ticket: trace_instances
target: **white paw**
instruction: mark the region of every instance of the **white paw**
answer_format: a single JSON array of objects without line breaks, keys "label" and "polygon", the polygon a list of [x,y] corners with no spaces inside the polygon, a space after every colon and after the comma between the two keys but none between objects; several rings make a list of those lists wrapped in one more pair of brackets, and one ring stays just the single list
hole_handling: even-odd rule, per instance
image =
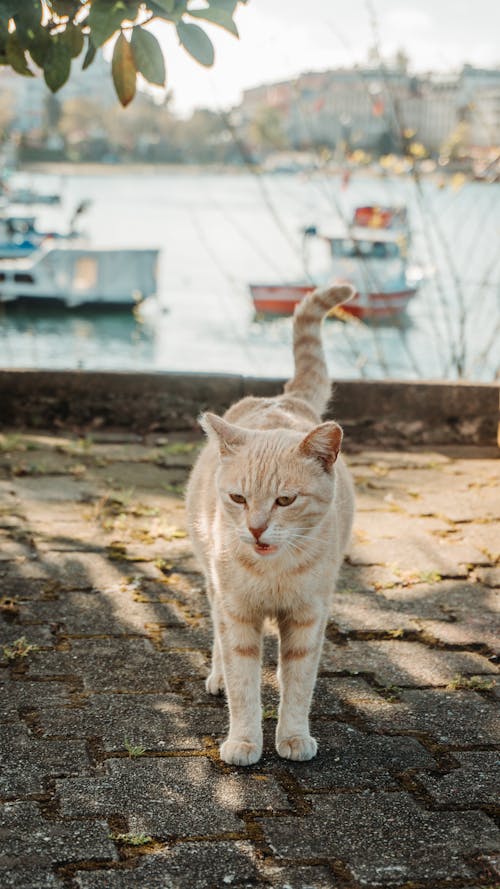
[{"label": "white paw", "polygon": [[207,692],[212,695],[218,695],[224,691],[224,679],[222,674],[216,673],[212,671],[207,678],[205,682],[205,687]]},{"label": "white paw", "polygon": [[276,749],[280,756],[291,760],[302,761],[306,761],[311,759],[317,754],[317,742],[312,736],[296,736],[277,740]]},{"label": "white paw", "polygon": [[260,759],[262,751],[262,743],[254,743],[246,741],[235,741],[227,739],[220,747],[220,756],[223,761],[229,764],[244,766],[254,764]]}]

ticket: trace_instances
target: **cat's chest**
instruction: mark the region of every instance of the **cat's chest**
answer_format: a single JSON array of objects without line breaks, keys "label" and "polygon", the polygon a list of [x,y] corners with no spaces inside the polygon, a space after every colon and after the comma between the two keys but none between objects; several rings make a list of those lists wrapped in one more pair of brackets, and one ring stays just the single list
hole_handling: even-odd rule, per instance
[{"label": "cat's chest", "polygon": [[295,574],[291,571],[274,572],[270,571],[261,576],[256,576],[246,571],[240,571],[233,575],[233,581],[229,588],[225,585],[227,592],[239,608],[271,618],[284,611],[299,612],[315,603],[323,602],[330,597],[334,585],[331,572],[318,570],[317,564],[309,570]]}]

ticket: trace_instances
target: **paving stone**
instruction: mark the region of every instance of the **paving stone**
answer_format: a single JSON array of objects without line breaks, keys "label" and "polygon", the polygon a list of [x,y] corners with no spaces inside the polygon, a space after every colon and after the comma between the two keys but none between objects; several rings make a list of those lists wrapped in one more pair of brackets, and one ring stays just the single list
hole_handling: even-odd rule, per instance
[{"label": "paving stone", "polygon": [[148,640],[135,638],[72,639],[70,651],[35,653],[30,657],[30,679],[39,676],[74,675],[81,679],[86,689],[90,691],[145,692],[167,692],[171,690],[171,681],[174,677],[185,676],[204,677],[207,673],[206,658],[198,651],[157,652]]},{"label": "paving stone", "polygon": [[166,852],[159,853],[142,859],[134,870],[98,872],[76,872],[76,885],[82,889],[147,889],[208,889],[208,887],[230,887],[230,889],[251,889],[256,886],[269,886],[268,882],[260,879],[254,862],[255,855],[250,845],[244,842],[202,842],[184,843]]},{"label": "paving stone", "polygon": [[85,821],[62,823],[48,820],[42,817],[35,802],[15,802],[0,803],[0,876],[2,889],[50,889],[64,885],[48,869],[58,864],[95,859],[114,861],[118,857],[114,845],[108,838],[109,830],[107,824],[97,821]]},{"label": "paving stone", "polygon": [[[50,626],[39,624],[29,624],[25,625],[18,623],[8,623],[0,618],[0,660],[6,660],[12,663],[3,650],[4,646],[11,650],[14,643],[24,636],[28,644],[44,648],[53,648],[55,641]],[[31,656],[31,653],[25,657]]]},{"label": "paving stone", "polygon": [[79,479],[75,479],[67,475],[55,478],[47,476],[34,477],[30,476],[20,477],[11,481],[10,488],[13,492],[28,508],[30,504],[42,503],[46,504],[60,501],[79,502],[86,491],[86,484]]},{"label": "paving stone", "polygon": [[[157,465],[153,462],[121,460],[116,464],[110,463],[104,466],[93,466],[91,476],[109,488],[121,488],[125,485],[128,490],[134,492],[133,496],[142,499],[143,492],[156,492],[164,490],[166,496],[167,492],[165,486],[169,473],[175,466],[165,467]],[[141,490],[141,495],[137,496],[137,490]],[[186,466],[186,460],[182,465]]]},{"label": "paving stone", "polygon": [[487,614],[488,621],[499,612],[500,592],[493,591],[487,586],[472,580],[436,580],[430,577],[428,582],[418,583],[408,582],[377,590],[377,597],[381,602],[385,600],[404,610],[411,610],[423,619],[457,621],[476,620]]},{"label": "paving stone", "polygon": [[[189,610],[167,596],[165,601],[142,601],[142,595],[135,596],[132,590],[125,584],[99,592],[80,591],[76,592],[59,592],[56,599],[49,601],[39,600],[19,603],[18,624],[20,633],[28,632],[29,625],[40,623],[57,624],[58,633],[73,636],[122,635],[154,635],[157,645],[167,648],[211,648],[212,632],[208,622],[204,625],[200,614],[191,626]],[[176,633],[176,629],[186,631],[182,633]]]},{"label": "paving stone", "polygon": [[60,633],[72,635],[105,635],[135,633],[146,636],[146,625],[163,620],[166,624],[170,619],[175,620],[175,614],[171,617],[173,609],[167,605],[152,606],[142,602],[137,602],[126,588],[117,587],[100,593],[86,592],[61,592],[55,601],[39,601],[23,604],[20,608],[19,617],[20,623],[29,623],[35,621],[57,622]]},{"label": "paving stone", "polygon": [[483,583],[489,586],[494,587],[500,587],[500,566],[495,567],[481,568],[477,569],[476,574],[479,580]]},{"label": "paving stone", "polygon": [[439,490],[421,492],[421,496],[417,499],[404,500],[401,496],[400,501],[407,513],[421,516],[428,515],[436,515],[447,519],[452,522],[472,522],[479,517],[483,520],[497,521],[500,517],[500,510],[498,492],[498,488],[466,489],[460,490],[457,486],[448,476],[443,476],[445,487]]},{"label": "paving stone", "polygon": [[0,723],[18,721],[19,717],[19,711],[34,710],[46,707],[57,707],[69,703],[69,694],[67,685],[62,682],[38,682],[30,681],[24,678],[15,679],[5,676],[0,683]]},{"label": "paving stone", "polygon": [[319,676],[316,683],[311,711],[313,717],[324,717],[341,715],[345,709],[353,709],[358,704],[370,706],[376,706],[385,700],[361,677],[346,678],[333,676],[323,677]]},{"label": "paving stone", "polygon": [[165,751],[187,749],[201,749],[205,746],[203,739],[208,736],[219,738],[225,734],[228,720],[225,708],[209,707],[192,707],[181,695],[167,694],[162,695],[138,693],[134,694],[99,694],[91,696],[85,704],[75,707],[55,707],[43,710],[39,717],[39,725],[47,735],[71,738],[100,737],[107,751],[125,751],[125,740],[150,750]]},{"label": "paving stone", "polygon": [[473,691],[449,691],[428,689],[426,690],[406,690],[398,692],[400,700],[392,703],[382,699],[370,702],[358,701],[355,706],[357,713],[363,717],[366,727],[376,730],[396,734],[410,732],[425,732],[442,745],[466,746],[477,744],[496,744],[500,739],[500,719],[497,706]]},{"label": "paving stone", "polygon": [[108,774],[93,779],[79,778],[57,781],[62,813],[72,817],[104,816],[119,813],[127,817],[130,831],[165,838],[173,836],[214,836],[226,831],[242,831],[243,823],[236,813],[245,809],[288,808],[288,801],[273,777],[235,772],[221,775],[207,759],[199,756],[179,757],[161,758],[122,758],[107,761]]},{"label": "paving stone", "polygon": [[49,741],[29,734],[28,730],[24,724],[7,724],[0,726],[0,756],[2,796],[8,798],[42,792],[45,788],[46,779],[54,776],[91,774],[93,770],[89,761],[84,741]]},{"label": "paving stone", "polygon": [[394,566],[394,569],[386,566],[374,565],[350,565],[349,562],[344,562],[341,568],[337,585],[337,592],[339,595],[345,593],[349,594],[355,592],[373,592],[382,589],[396,586],[402,582],[401,573]]},{"label": "paving stone", "polygon": [[335,625],[343,632],[347,633],[360,630],[367,631],[386,631],[402,629],[407,630],[418,630],[418,620],[425,617],[430,618],[443,619],[443,613],[438,603],[430,601],[395,600],[387,598],[377,593],[368,593],[352,592],[333,596],[332,604],[332,612]]},{"label": "paving stone", "polygon": [[455,753],[454,758],[460,763],[459,767],[446,774],[437,776],[430,774],[418,775],[419,781],[423,784],[434,799],[441,805],[463,806],[467,808],[475,808],[487,806],[497,806],[499,799],[500,777],[500,752],[470,751],[471,752]]},{"label": "paving stone", "polygon": [[66,590],[93,589],[103,591],[109,588],[114,588],[121,583],[124,577],[131,572],[129,564],[125,562],[111,560],[104,554],[82,552],[66,553],[51,552],[45,554],[44,563],[51,577],[60,581]]},{"label": "paving stone", "polygon": [[326,646],[321,661],[321,669],[339,672],[344,670],[354,673],[373,673],[380,684],[385,685],[412,686],[439,686],[448,684],[457,674],[471,675],[497,672],[494,666],[485,658],[471,652],[444,651],[430,648],[417,642],[393,641],[350,641],[344,646]]},{"label": "paving stone", "polygon": [[277,856],[291,859],[307,857],[336,858],[346,863],[356,879],[366,886],[383,887],[421,880],[435,881],[473,877],[474,873],[465,858],[478,850],[494,850],[500,835],[493,822],[480,812],[469,813],[425,812],[407,793],[361,792],[361,793],[310,797],[313,813],[303,818],[262,819],[264,833]]},{"label": "paving stone", "polygon": [[3,889],[62,889],[64,883],[56,877],[50,869],[50,865],[41,865],[38,855],[24,856],[21,862],[15,857],[0,854],[0,875]]},{"label": "paving stone", "polygon": [[464,523],[454,526],[454,532],[452,540],[458,539],[474,546],[484,552],[492,563],[500,561],[500,522],[491,521],[487,523]]},{"label": "paving stone", "polygon": [[272,866],[266,863],[259,867],[268,878],[275,889],[337,889],[346,884],[341,883],[327,867],[315,865],[299,865],[287,867]]},{"label": "paving stone", "polygon": [[494,653],[500,653],[500,620],[495,614],[486,611],[476,615],[468,615],[455,622],[448,621],[418,620],[418,628],[444,645],[454,645],[468,647],[484,645]]},{"label": "paving stone", "polygon": [[[361,546],[364,542],[371,543],[375,540],[384,539],[400,541],[402,518],[400,512],[392,510],[385,512],[377,511],[376,522],[371,514],[364,512],[356,515],[353,530],[353,537]],[[411,536],[431,535],[437,532],[448,532],[453,526],[445,520],[436,516],[414,516],[411,522]]]},{"label": "paving stone", "polygon": [[2,596],[8,596],[20,601],[42,599],[48,595],[47,591],[53,588],[55,584],[42,564],[37,562],[30,562],[18,566],[11,563],[0,563],[0,586]]},{"label": "paving stone", "polygon": [[311,721],[311,732],[318,742],[318,754],[314,759],[305,763],[289,765],[295,779],[304,790],[317,790],[347,788],[387,788],[396,786],[393,776],[415,768],[436,768],[436,762],[418,742],[410,738],[400,738],[384,737],[363,734],[351,726],[333,722]]},{"label": "paving stone", "polygon": [[0,561],[27,560],[33,558],[33,547],[23,542],[14,539],[8,534],[0,531]]},{"label": "paving stone", "polygon": [[352,565],[370,565],[374,564],[395,566],[400,570],[416,570],[422,573],[436,572],[443,576],[452,577],[466,576],[468,564],[483,565],[490,563],[489,556],[474,546],[464,542],[449,543],[440,538],[432,537],[423,533],[417,534],[411,530],[409,534],[390,540],[379,538],[372,542],[353,542],[349,550],[349,559]]}]

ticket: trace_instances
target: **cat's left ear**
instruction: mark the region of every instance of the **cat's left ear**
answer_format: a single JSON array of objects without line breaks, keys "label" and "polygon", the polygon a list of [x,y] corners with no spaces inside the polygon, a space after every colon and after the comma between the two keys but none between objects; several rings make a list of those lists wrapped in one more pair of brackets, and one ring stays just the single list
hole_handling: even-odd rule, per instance
[{"label": "cat's left ear", "polygon": [[319,461],[325,471],[329,472],[337,458],[340,450],[343,434],[341,427],[333,421],[328,421],[312,429],[300,444],[299,450],[302,455],[313,458]]},{"label": "cat's left ear", "polygon": [[220,417],[212,413],[206,412],[199,419],[200,424],[210,439],[215,440],[219,446],[221,456],[229,456],[235,453],[236,450],[248,440],[248,431],[240,427],[229,423]]}]

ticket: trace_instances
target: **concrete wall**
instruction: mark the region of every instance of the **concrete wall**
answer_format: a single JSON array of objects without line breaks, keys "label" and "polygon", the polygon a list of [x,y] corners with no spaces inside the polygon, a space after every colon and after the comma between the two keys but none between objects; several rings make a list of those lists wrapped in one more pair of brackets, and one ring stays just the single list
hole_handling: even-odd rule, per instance
[{"label": "concrete wall", "polygon": [[[2,426],[35,429],[65,428],[82,431],[93,426],[137,432],[186,430],[196,427],[196,418],[204,408],[221,413],[232,403],[245,395],[270,396],[282,391],[283,381],[214,374],[140,373],[9,370],[0,372],[0,414]],[[486,445],[497,444],[499,417],[499,387],[494,385],[425,383],[382,381],[341,381],[335,384],[333,402],[327,416],[337,419],[343,426],[348,439],[365,444],[448,444],[456,442]]]}]

